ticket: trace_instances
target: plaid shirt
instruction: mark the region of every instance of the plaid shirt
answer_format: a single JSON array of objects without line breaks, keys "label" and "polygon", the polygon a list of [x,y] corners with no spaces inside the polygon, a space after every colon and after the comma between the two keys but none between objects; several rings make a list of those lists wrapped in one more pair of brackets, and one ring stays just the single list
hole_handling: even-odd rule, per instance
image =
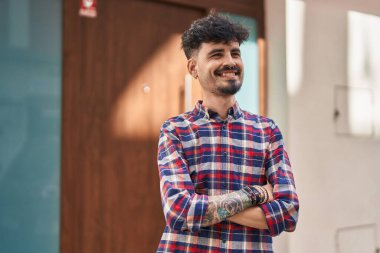
[{"label": "plaid shirt", "polygon": [[[182,114],[165,121],[161,129],[158,153],[158,162],[162,203],[167,224],[156,252],[272,252],[272,237],[277,235],[284,231],[294,231],[297,222],[299,205],[292,172],[280,130],[273,121],[267,118],[251,114],[240,109],[237,103],[229,109],[227,119],[223,120],[215,113],[203,106],[200,100],[192,111]],[[208,227],[201,227],[201,222],[206,211],[208,203],[208,196],[223,194],[241,189],[245,185],[265,185],[268,181],[274,188],[274,201],[259,206],[264,212],[269,229],[262,230],[244,226],[228,221],[224,221]]]}]

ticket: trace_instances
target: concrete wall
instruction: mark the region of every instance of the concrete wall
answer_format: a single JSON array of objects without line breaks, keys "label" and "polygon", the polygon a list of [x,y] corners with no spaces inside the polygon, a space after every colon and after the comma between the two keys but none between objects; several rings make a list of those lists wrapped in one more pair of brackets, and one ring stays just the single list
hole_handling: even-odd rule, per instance
[{"label": "concrete wall", "polygon": [[[371,109],[374,117],[375,135],[379,137],[380,119],[380,77],[376,72],[380,72],[380,45],[353,48],[352,37],[364,36],[352,34],[352,21],[349,17],[352,11],[374,15],[374,23],[380,15],[380,2],[376,0],[337,0],[333,1],[321,0],[304,1],[296,0],[279,1],[275,0],[266,0],[266,13],[268,48],[269,114],[280,126],[286,138],[286,142],[292,164],[301,203],[300,218],[296,232],[290,234],[284,233],[274,241],[276,252],[284,253],[288,252],[295,253],[302,252],[329,253],[337,252],[336,238],[340,240],[340,250],[345,249],[345,253],[354,252],[355,248],[362,243],[370,250],[373,244],[380,242],[380,137],[365,138],[356,136],[341,136],[336,134],[336,126],[333,115],[334,111],[334,90],[336,85],[353,85],[372,89],[374,101],[371,108],[364,108],[363,110]],[[344,230],[337,236],[338,229],[367,224],[375,224],[361,229]],[[362,71],[357,62],[362,61],[361,52],[366,53],[368,58]],[[368,44],[378,39],[372,30]],[[367,75],[361,78],[357,78],[363,70]],[[380,35],[380,22],[378,22],[378,32]],[[358,75],[353,75],[352,71],[357,71]],[[367,252],[362,247],[360,252]]]}]

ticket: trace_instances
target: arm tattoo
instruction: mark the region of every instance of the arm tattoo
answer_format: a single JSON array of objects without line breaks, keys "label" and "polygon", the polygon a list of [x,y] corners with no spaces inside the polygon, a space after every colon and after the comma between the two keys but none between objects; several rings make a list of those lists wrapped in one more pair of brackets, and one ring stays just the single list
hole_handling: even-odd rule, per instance
[{"label": "arm tattoo", "polygon": [[252,206],[252,202],[250,198],[244,190],[241,190],[221,195],[213,196],[209,196],[209,200],[208,207],[205,214],[201,224],[202,227],[206,227],[220,222],[224,220],[228,217],[232,216],[238,213],[251,206]]}]

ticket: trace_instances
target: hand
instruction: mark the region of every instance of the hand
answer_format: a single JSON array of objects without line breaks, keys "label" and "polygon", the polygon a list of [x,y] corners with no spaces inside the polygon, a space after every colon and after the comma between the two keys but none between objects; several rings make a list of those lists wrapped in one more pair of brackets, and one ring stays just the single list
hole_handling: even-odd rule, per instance
[{"label": "hand", "polygon": [[261,187],[265,188],[267,190],[269,197],[268,201],[266,202],[270,202],[274,200],[273,195],[273,188],[271,184],[267,184]]}]

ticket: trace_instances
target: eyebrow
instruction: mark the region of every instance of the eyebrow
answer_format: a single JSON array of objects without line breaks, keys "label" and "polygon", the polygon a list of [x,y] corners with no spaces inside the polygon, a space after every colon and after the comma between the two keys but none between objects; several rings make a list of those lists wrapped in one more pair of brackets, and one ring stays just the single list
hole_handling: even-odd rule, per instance
[{"label": "eyebrow", "polygon": [[233,53],[237,52],[241,53],[241,50],[238,48],[234,48],[230,51],[233,52],[235,52]]}]

